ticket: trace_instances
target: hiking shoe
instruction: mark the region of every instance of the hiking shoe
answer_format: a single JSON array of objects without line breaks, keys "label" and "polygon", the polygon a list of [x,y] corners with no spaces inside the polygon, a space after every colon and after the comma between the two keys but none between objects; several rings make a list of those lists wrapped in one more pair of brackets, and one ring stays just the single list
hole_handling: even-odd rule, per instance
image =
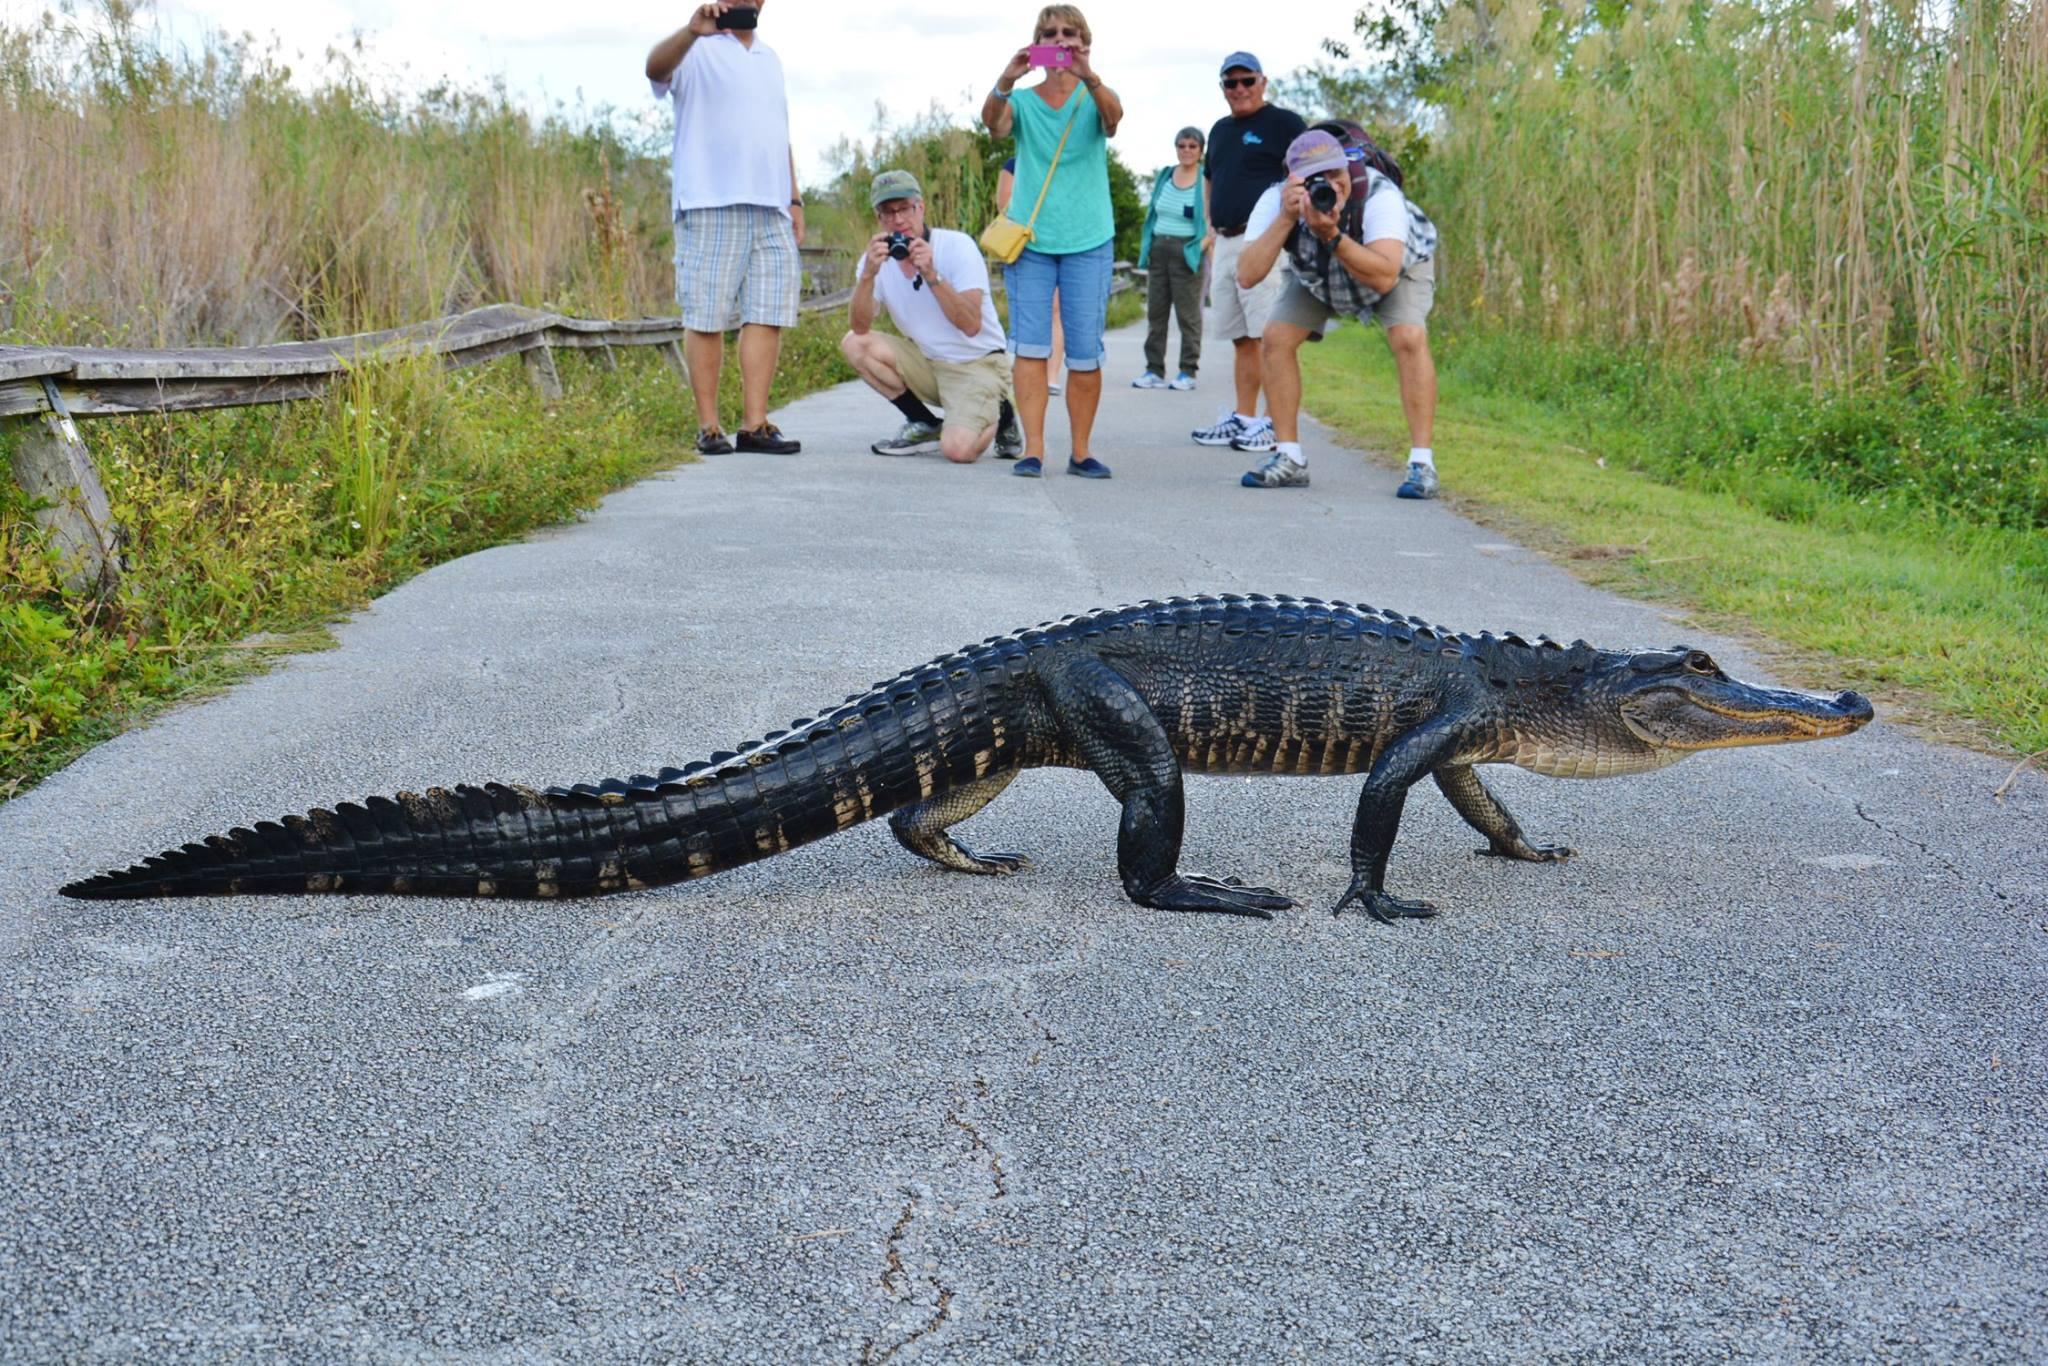
[{"label": "hiking shoe", "polygon": [[696,440],[696,450],[701,455],[720,455],[733,453],[734,447],[730,439],[720,430],[714,427],[708,428],[700,427]]},{"label": "hiking shoe", "polygon": [[1241,486],[1255,488],[1307,487],[1310,482],[1309,471],[1305,464],[1296,461],[1276,450],[1255,470],[1246,472],[1241,478]]},{"label": "hiking shoe", "polygon": [[1094,479],[1107,479],[1113,477],[1109,467],[1093,457],[1089,457],[1079,461],[1070,460],[1067,470],[1068,474],[1080,477]]},{"label": "hiking shoe", "polygon": [[1020,422],[1013,409],[1008,421],[999,423],[993,445],[994,455],[999,459],[1015,459],[1023,452],[1025,444]]},{"label": "hiking shoe", "polygon": [[800,441],[784,437],[773,424],[765,422],[756,429],[741,429],[737,434],[736,445],[737,451],[776,454],[795,454],[801,451]]},{"label": "hiking shoe", "polygon": [[1054,397],[1062,396],[1063,391],[1063,384],[1057,381],[1052,381],[1048,383],[1048,395]]},{"label": "hiking shoe", "polygon": [[1230,445],[1237,450],[1250,453],[1270,453],[1276,448],[1276,439],[1273,426],[1269,418],[1260,417],[1241,429],[1241,433],[1231,440]]},{"label": "hiking shoe", "polygon": [[1433,465],[1413,461],[1407,468],[1407,478],[1396,491],[1396,496],[1403,499],[1432,499],[1437,497],[1439,485],[1438,475]]},{"label": "hiking shoe", "polygon": [[1194,442],[1207,446],[1229,446],[1245,429],[1243,421],[1227,407],[1219,416],[1218,420],[1209,427],[1193,431],[1191,435]]},{"label": "hiking shoe", "polygon": [[1168,381],[1158,374],[1148,370],[1132,381],[1131,387],[1139,389],[1164,389],[1168,387]]},{"label": "hiking shoe", "polygon": [[875,454],[889,456],[912,456],[940,451],[940,428],[935,425],[908,420],[895,437],[872,444],[871,449]]},{"label": "hiking shoe", "polygon": [[1173,380],[1169,382],[1167,387],[1176,391],[1193,391],[1196,387],[1196,380],[1194,376],[1182,371]]},{"label": "hiking shoe", "polygon": [[1042,472],[1042,464],[1039,457],[1023,457],[1013,466],[1012,474],[1016,476],[1035,478],[1040,477]]}]

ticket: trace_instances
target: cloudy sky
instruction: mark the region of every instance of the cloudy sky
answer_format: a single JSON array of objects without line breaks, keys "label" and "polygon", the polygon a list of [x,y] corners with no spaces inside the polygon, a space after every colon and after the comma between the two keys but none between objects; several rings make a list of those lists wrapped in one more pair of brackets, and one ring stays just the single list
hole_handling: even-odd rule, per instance
[{"label": "cloudy sky", "polygon": [[[594,8],[532,0],[157,0],[155,23],[173,40],[192,46],[207,29],[278,36],[284,54],[302,69],[360,32],[375,72],[416,87],[444,78],[475,85],[499,76],[518,97],[538,107],[610,105],[659,118],[640,71],[649,46],[687,21],[688,5],[630,0]],[[1014,48],[1027,41],[1037,5],[981,6],[966,0],[768,0],[760,30],[786,64],[800,178],[814,182],[828,173],[824,153],[840,138],[872,135],[878,98],[900,119],[938,104],[966,120]],[[1258,8],[1238,0],[1097,0],[1088,6],[1097,69],[1124,98],[1128,116],[1115,142],[1129,164],[1141,171],[1170,161],[1173,135],[1185,123],[1206,127],[1226,112],[1216,82],[1219,58],[1240,46],[1256,53],[1272,74],[1316,60],[1321,38],[1345,34],[1355,1]],[[0,0],[0,14],[15,22],[32,20],[50,0]]]}]

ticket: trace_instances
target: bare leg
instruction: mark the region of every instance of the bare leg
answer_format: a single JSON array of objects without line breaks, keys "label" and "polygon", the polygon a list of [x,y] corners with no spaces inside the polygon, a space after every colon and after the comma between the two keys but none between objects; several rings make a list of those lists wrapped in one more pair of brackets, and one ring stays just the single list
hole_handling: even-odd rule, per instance
[{"label": "bare leg", "polygon": [[860,335],[849,332],[842,337],[840,347],[843,356],[867,384],[884,397],[893,401],[908,391],[907,383],[896,368],[891,347],[879,341],[879,334],[871,333]]},{"label": "bare leg", "polygon": [[1052,297],[1052,330],[1051,351],[1047,361],[1047,378],[1049,383],[1060,382],[1066,355],[1063,324],[1060,312],[1060,292],[1055,288]]},{"label": "bare leg", "polygon": [[945,425],[941,433],[941,453],[950,461],[957,463],[971,463],[987,450],[996,433],[996,424],[990,424],[978,432],[966,426]]},{"label": "bare leg", "polygon": [[1090,457],[1089,443],[1102,391],[1102,371],[1098,368],[1089,370],[1068,370],[1066,400],[1072,438],[1072,459],[1077,463]]},{"label": "bare leg", "polygon": [[1043,459],[1045,451],[1045,423],[1048,400],[1047,381],[1048,365],[1046,360],[1019,356],[1014,359],[1013,373],[1014,405],[1023,429],[1025,444],[1024,457]]},{"label": "bare leg", "polygon": [[779,358],[781,329],[761,324],[746,324],[741,328],[738,347],[743,399],[742,428],[750,430],[766,424],[769,392]]},{"label": "bare leg", "polygon": [[1269,321],[1265,327],[1262,346],[1264,387],[1276,442],[1295,442],[1299,440],[1299,415],[1302,391],[1298,351],[1309,335],[1307,329],[1294,325]]},{"label": "bare leg", "polygon": [[1237,406],[1234,411],[1247,417],[1257,416],[1262,377],[1261,338],[1234,338],[1233,345],[1234,377]]},{"label": "bare leg", "polygon": [[718,395],[723,355],[723,334],[715,332],[686,331],[685,346],[690,385],[697,410],[700,428],[719,430]]},{"label": "bare leg", "polygon": [[1396,363],[1403,412],[1415,447],[1428,448],[1433,445],[1433,424],[1437,401],[1437,377],[1424,326],[1401,324],[1386,328],[1388,342]]}]

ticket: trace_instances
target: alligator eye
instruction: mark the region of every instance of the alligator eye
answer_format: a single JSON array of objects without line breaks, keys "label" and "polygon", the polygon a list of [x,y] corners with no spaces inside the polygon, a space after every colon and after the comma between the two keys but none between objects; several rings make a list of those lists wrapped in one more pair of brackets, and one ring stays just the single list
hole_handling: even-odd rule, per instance
[{"label": "alligator eye", "polygon": [[1700,651],[1693,651],[1687,655],[1684,664],[1687,671],[1710,676],[1720,673],[1718,668],[1709,655]]}]

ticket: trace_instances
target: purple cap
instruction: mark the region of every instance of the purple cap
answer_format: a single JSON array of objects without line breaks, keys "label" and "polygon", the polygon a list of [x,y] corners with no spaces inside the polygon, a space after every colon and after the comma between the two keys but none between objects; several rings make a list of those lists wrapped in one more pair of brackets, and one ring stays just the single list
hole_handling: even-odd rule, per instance
[{"label": "purple cap", "polygon": [[1257,73],[1263,74],[1263,69],[1257,57],[1250,52],[1241,50],[1232,53],[1224,59],[1218,75],[1226,74],[1234,68],[1241,68]]},{"label": "purple cap", "polygon": [[1344,147],[1332,133],[1318,129],[1311,129],[1298,136],[1289,144],[1285,156],[1286,167],[1292,175],[1303,177],[1319,172],[1342,171],[1347,170],[1347,159]]}]

